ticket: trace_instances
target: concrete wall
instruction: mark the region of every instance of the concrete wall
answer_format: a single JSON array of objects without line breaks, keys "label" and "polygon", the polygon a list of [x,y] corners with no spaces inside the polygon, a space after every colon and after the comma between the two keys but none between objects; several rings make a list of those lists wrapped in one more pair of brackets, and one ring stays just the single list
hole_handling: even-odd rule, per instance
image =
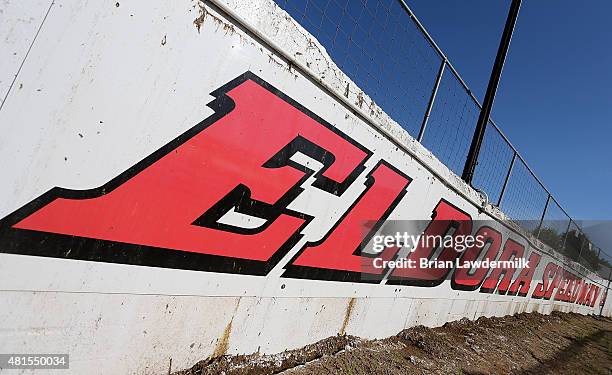
[{"label": "concrete wall", "polygon": [[[0,159],[3,173],[0,195],[0,353],[70,353],[70,373],[160,373],[185,368],[210,355],[285,351],[340,333],[372,338],[392,335],[406,327],[422,324],[432,326],[464,317],[498,316],[527,311],[598,313],[606,291],[602,280],[516,228],[389,118],[336,67],[315,39],[269,0],[196,2],[55,0],[33,5],[7,0],[0,14],[0,29],[12,37],[1,40],[1,91],[8,93],[0,111]],[[492,291],[457,289],[451,277],[425,285],[417,280],[382,274],[373,282],[356,278],[363,238],[356,221],[429,220],[441,202],[465,214],[471,223],[492,222],[506,244],[514,240],[528,257],[536,253],[540,258],[525,295],[509,295],[496,283]],[[548,299],[532,296],[544,279],[547,286],[558,279]],[[280,145],[299,136],[306,140],[282,155]],[[238,198],[226,194],[240,184],[247,187]],[[611,315],[610,302],[606,300],[603,313]],[[266,167],[259,161],[270,156]]]}]

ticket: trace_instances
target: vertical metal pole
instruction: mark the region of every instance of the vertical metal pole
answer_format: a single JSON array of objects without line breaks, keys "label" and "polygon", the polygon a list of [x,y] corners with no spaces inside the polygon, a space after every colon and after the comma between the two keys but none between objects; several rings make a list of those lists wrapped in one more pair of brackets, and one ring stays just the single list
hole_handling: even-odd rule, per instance
[{"label": "vertical metal pole", "polygon": [[579,249],[578,259],[580,259],[584,245],[584,244],[586,241],[586,235],[582,232],[581,232],[583,236],[581,243],[580,250]]},{"label": "vertical metal pole", "polygon": [[509,166],[505,179],[497,204],[498,207],[500,207],[501,202],[505,192],[510,176],[513,169],[517,154],[518,153],[514,152],[513,155],[510,166]]},{"label": "vertical metal pole", "polygon": [[607,301],[610,288],[610,284],[612,279],[612,268],[610,268],[608,279],[608,284],[606,290],[606,295],[605,293],[606,298],[604,299],[603,304],[600,305],[600,316],[602,315],[604,306],[605,306],[605,302]]},{"label": "vertical metal pole", "polygon": [[437,93],[445,67],[447,62],[446,59],[443,59],[439,69],[429,102],[424,117],[417,139],[417,141],[421,142],[423,138],[427,124]]},{"label": "vertical metal pole", "polygon": [[544,209],[540,219],[540,222],[538,226],[537,235],[538,240],[540,235],[540,234],[543,223],[543,219],[544,220],[551,197],[551,196],[549,193],[548,195]]},{"label": "vertical metal pole", "polygon": [[568,224],[564,238],[563,244],[562,245],[562,249],[565,250],[565,248],[567,237],[568,236],[570,227],[571,227],[572,220],[570,217],[570,220]]},{"label": "vertical metal pole", "polygon": [[498,86],[511,39],[518,15],[521,3],[521,0],[513,0],[511,4],[507,19],[491,74],[487,89],[478,121],[475,129],[467,159],[463,169],[462,178],[471,185],[486,125],[489,119],[496,92]]},{"label": "vertical metal pole", "polygon": [[598,250],[596,260],[596,266],[597,270],[599,269],[600,265],[600,258],[601,248],[598,248]]}]

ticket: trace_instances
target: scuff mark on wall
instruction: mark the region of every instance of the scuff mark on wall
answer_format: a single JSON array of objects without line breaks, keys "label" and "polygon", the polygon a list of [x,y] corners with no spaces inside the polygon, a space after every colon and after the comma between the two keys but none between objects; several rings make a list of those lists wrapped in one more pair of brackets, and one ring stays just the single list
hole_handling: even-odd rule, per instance
[{"label": "scuff mark on wall", "polygon": [[[221,18],[212,13],[207,10],[204,4],[204,1],[200,0],[197,3],[199,14],[198,16],[193,22],[197,30],[199,34],[200,33],[202,25],[207,17],[210,17],[217,26],[218,31],[221,27],[225,31],[226,35],[233,35],[236,31],[235,27],[232,23],[226,22]],[[240,35],[241,40],[242,42],[242,35]]]},{"label": "scuff mark on wall", "polygon": [[[199,34],[206,18],[210,18],[216,26],[216,31],[223,30],[226,35],[237,35],[240,39],[240,43],[244,45],[247,44],[257,47],[257,45],[252,41],[248,42],[248,38],[244,34],[240,28],[234,26],[234,24],[227,22],[217,14],[214,8],[209,7],[207,8],[204,1],[198,0],[197,5],[199,13],[198,17],[193,22]],[[268,56],[269,62],[275,65],[279,68],[290,73],[294,79],[298,78],[297,74],[293,72],[293,63],[284,59],[278,57],[274,52],[264,51],[264,48],[259,47],[260,51]],[[312,41],[313,48],[316,48],[316,44]]]},{"label": "scuff mark on wall", "polygon": [[360,91],[357,96],[357,98],[355,103],[359,108],[363,108],[362,107],[365,100],[363,95]]},{"label": "scuff mark on wall", "polygon": [[201,27],[208,13],[207,12],[204,6],[204,5],[203,1],[197,1],[197,5],[199,13],[198,17],[194,19],[193,23],[199,33],[200,33]]}]

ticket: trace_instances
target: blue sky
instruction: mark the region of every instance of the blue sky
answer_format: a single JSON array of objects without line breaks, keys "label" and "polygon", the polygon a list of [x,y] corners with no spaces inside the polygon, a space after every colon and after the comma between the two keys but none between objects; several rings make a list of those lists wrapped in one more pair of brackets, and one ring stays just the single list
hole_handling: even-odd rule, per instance
[{"label": "blue sky", "polygon": [[[540,178],[571,216],[579,220],[612,220],[612,199],[609,188],[612,182],[612,148],[609,143],[612,135],[612,29],[609,18],[612,13],[612,3],[608,0],[592,0],[585,2],[562,0],[523,1],[523,3],[493,109],[492,116]],[[511,0],[473,0],[467,1],[445,0],[407,0],[408,4],[478,98],[482,101]]]}]

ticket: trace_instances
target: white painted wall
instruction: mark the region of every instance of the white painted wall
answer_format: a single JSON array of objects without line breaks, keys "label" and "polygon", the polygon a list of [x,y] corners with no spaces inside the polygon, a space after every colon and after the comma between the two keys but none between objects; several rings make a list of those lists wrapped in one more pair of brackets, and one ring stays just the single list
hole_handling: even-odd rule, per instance
[{"label": "white painted wall", "polygon": [[[0,51],[0,106],[1,106],[12,85],[21,65],[25,58],[44,18],[51,6],[53,0],[40,0],[22,1],[2,0],[0,3],[0,33],[2,49]],[[16,89],[20,89],[19,84]]]}]

